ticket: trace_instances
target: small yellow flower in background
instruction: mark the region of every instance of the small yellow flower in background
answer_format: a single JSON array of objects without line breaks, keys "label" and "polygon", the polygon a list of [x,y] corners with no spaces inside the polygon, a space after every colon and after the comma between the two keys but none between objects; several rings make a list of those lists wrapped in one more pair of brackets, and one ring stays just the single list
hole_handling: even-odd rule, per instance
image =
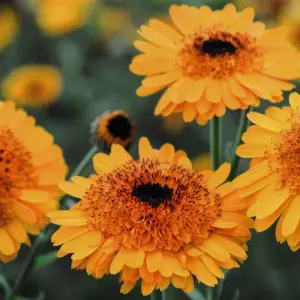
[{"label": "small yellow flower in background", "polygon": [[12,71],[5,79],[2,84],[2,94],[7,99],[15,101],[18,105],[33,106],[42,106],[47,105],[57,100],[62,91],[63,84],[63,80],[59,69],[49,65],[24,65]]},{"label": "small yellow flower in background", "polygon": [[112,144],[119,144],[128,149],[134,140],[135,136],[135,127],[133,122],[130,117],[126,115],[123,111],[108,111],[95,119],[95,120],[91,125],[92,142],[100,148],[103,148],[103,144],[108,148],[110,148]]},{"label": "small yellow flower in background", "polygon": [[197,157],[192,160],[193,169],[197,171],[201,171],[205,170],[213,168],[212,167],[212,163],[211,158],[209,153],[202,153],[197,156]]},{"label": "small yellow flower in background", "polygon": [[300,94],[292,93],[290,97],[290,107],[269,107],[264,114],[253,112],[248,114],[248,118],[257,125],[251,126],[243,136],[244,144],[237,148],[237,154],[242,157],[251,158],[251,166],[249,170],[235,179],[233,183],[235,187],[243,198],[247,197],[247,200],[251,206],[248,212],[248,216],[252,217],[256,217],[255,224],[256,231],[263,231],[267,229],[278,219],[276,234],[277,239],[280,243],[287,241],[292,250],[297,251],[300,247],[300,135]]},{"label": "small yellow flower in background", "polygon": [[119,35],[125,37],[128,42],[132,42],[136,36],[136,31],[130,16],[129,12],[124,9],[120,8],[108,7],[100,7],[98,23],[99,28],[101,32],[101,36],[102,36],[106,39],[111,39]]},{"label": "small yellow flower in background", "polygon": [[165,130],[174,135],[178,134],[184,129],[185,125],[185,124],[182,119],[182,116],[179,114],[173,114],[164,118],[163,119],[163,125],[162,125]]},{"label": "small yellow flower in background", "polygon": [[6,7],[2,7],[4,8],[0,8],[0,29],[1,27],[0,34],[0,51],[13,41],[18,31],[19,26],[17,16],[14,10],[10,8]]},{"label": "small yellow flower in background", "polygon": [[61,193],[58,188],[57,183],[65,179],[67,171],[67,167],[64,162],[62,151],[59,147],[53,144],[53,137],[45,130],[39,126],[35,126],[35,122],[34,118],[27,116],[26,112],[20,109],[16,111],[15,104],[11,101],[6,102],[0,102],[0,242],[0,261],[7,262],[15,258],[22,243],[30,244],[28,234],[37,235],[48,221],[45,214],[58,208],[58,200]]},{"label": "small yellow flower in background", "polygon": [[279,17],[279,21],[281,24],[288,25],[290,29],[290,32],[289,37],[292,43],[295,45],[299,48],[300,48],[300,2],[297,0],[291,0],[288,6],[283,10],[282,11]]},{"label": "small yellow flower in background", "polygon": [[255,9],[257,14],[262,15],[266,15],[271,17],[275,17],[280,14],[282,10],[284,10],[293,0],[237,0],[236,3],[238,8],[242,9],[249,6],[253,6]]},{"label": "small yellow flower in background", "polygon": [[95,0],[37,0],[36,11],[37,22],[43,31],[50,35],[57,36],[67,34],[82,27],[87,23],[93,7]]},{"label": "small yellow flower in background", "polygon": [[267,30],[262,22],[253,22],[254,11],[251,7],[237,13],[234,4],[228,4],[221,10],[213,12],[207,5],[197,8],[185,5],[171,5],[170,14],[174,25],[170,26],[158,20],[151,19],[148,24],[141,26],[139,33],[146,41],[139,40],[134,43],[135,47],[143,53],[134,58],[130,67],[133,73],[146,76],[137,92],[138,96],[147,96],[166,88],[155,110],[155,114],[166,116],[176,112],[182,112],[184,121],[189,123],[195,119],[200,124],[204,124],[214,116],[222,117],[227,109],[244,109],[251,105],[257,107],[260,103],[259,97],[274,102],[279,102],[283,100],[282,91],[294,89],[289,80],[300,78],[299,66],[295,63],[299,58],[299,53],[287,40],[288,29],[284,27]]},{"label": "small yellow flower in background", "polygon": [[233,191],[231,182],[224,183],[230,171],[230,164],[224,164],[215,172],[208,170],[201,172],[193,172],[191,163],[183,151],[176,151],[171,144],[166,144],[157,150],[153,149],[147,138],[141,138],[139,144],[139,160],[134,160],[122,146],[114,144],[109,155],[101,153],[95,155],[93,161],[97,174],[88,178],[78,177],[71,178],[72,182],[65,182],[60,185],[62,190],[80,200],[72,209],[53,212],[48,215],[53,223],[62,226],[51,238],[55,246],[61,246],[57,256],[62,257],[72,253],[72,269],[86,269],[87,273],[101,279],[106,274],[120,274],[120,279],[123,283],[121,293],[129,293],[141,278],[142,295],[149,295],[155,288],[164,290],[171,284],[190,293],[194,288],[193,275],[201,282],[209,286],[216,286],[218,278],[224,278],[222,268],[231,269],[247,258],[245,244],[249,239],[252,220],[246,217],[245,212],[248,204]]}]

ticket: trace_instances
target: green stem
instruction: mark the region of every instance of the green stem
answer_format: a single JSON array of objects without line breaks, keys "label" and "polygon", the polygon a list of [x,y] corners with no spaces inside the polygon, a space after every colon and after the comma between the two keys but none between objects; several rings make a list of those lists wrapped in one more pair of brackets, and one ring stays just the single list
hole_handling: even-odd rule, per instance
[{"label": "green stem", "polygon": [[213,288],[211,287],[207,287],[206,292],[206,300],[213,300]]},{"label": "green stem", "polygon": [[42,240],[42,235],[38,235],[40,236],[37,236],[32,245],[26,257],[24,262],[21,267],[16,279],[13,287],[12,292],[8,299],[13,300],[16,295],[18,295],[18,293],[20,289],[25,278],[31,270],[33,265],[34,258],[37,253]]},{"label": "green stem", "polygon": [[210,122],[210,152],[212,161],[213,169],[214,170],[216,170],[220,165],[220,121],[218,117],[213,117]]},{"label": "green stem", "polygon": [[87,153],[75,169],[69,177],[70,178],[74,176],[77,176],[81,174],[84,170],[88,164],[89,162],[96,153],[98,150],[99,149],[95,146],[93,146]]},{"label": "green stem", "polygon": [[[20,269],[20,271],[15,281],[12,293],[8,299],[13,300],[16,295],[17,295],[24,280],[32,269],[35,258],[39,248],[40,244],[46,241],[50,238],[52,232],[50,228],[50,231],[47,231],[46,234],[41,233],[35,240],[28,253]],[[69,177],[70,178],[74,176],[80,175],[92,158],[97,151],[97,147],[93,146],[84,157]],[[65,200],[65,196],[64,196],[61,201]]]},{"label": "green stem", "polygon": [[159,290],[155,290],[151,293],[150,298],[152,300],[164,300],[168,299],[166,297],[166,292],[164,291],[160,292]]},{"label": "green stem", "polygon": [[231,170],[228,180],[233,180],[236,176],[238,170],[240,159],[240,158],[236,153],[236,148],[241,144],[242,140],[242,136],[243,134],[246,130],[249,125],[249,121],[247,118],[248,111],[249,112],[253,110],[253,108],[251,106],[247,109],[242,111],[241,117],[240,118],[239,125],[236,138],[235,144],[233,150],[234,148],[233,158],[232,156],[231,165]]}]

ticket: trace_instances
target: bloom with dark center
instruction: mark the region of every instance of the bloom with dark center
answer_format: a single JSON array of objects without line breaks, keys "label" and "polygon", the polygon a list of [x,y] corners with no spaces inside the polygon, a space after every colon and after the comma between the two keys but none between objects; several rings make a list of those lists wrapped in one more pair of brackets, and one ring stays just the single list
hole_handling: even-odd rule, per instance
[{"label": "bloom with dark center", "polygon": [[61,193],[58,188],[58,182],[64,180],[67,172],[67,168],[64,162],[61,149],[57,146],[53,144],[53,137],[41,127],[35,126],[35,120],[27,115],[23,110],[16,110],[13,102],[0,102],[0,242],[0,261],[7,262],[15,258],[22,243],[30,244],[28,233],[35,235],[44,227],[47,222],[46,213],[57,209],[59,196]]},{"label": "bloom with dark center", "polygon": [[98,117],[94,121],[91,126],[92,142],[97,145],[101,145],[104,143],[106,147],[110,148],[111,144],[119,144],[128,149],[134,140],[135,127],[132,120],[122,111],[109,111]]},{"label": "bloom with dark center", "polygon": [[63,85],[63,79],[58,68],[48,65],[24,65],[12,71],[4,80],[2,84],[3,95],[7,99],[15,101],[18,104],[24,106],[45,106],[52,103],[58,99],[62,91]]},{"label": "bloom with dark center", "polygon": [[287,241],[292,250],[297,251],[300,247],[300,135],[300,94],[293,93],[290,97],[290,106],[281,108],[271,107],[267,109],[265,114],[261,114],[254,112],[248,114],[248,118],[257,125],[251,126],[243,136],[244,144],[237,149],[237,154],[242,157],[251,158],[251,166],[249,170],[234,180],[234,187],[238,189],[241,196],[247,198],[250,206],[247,214],[251,217],[256,217],[255,224],[256,231],[266,231],[278,218],[276,233],[277,239],[280,243]]},{"label": "bloom with dark center", "polygon": [[199,173],[192,170],[191,162],[183,151],[175,151],[172,145],[166,144],[156,151],[145,137],[139,141],[139,159],[135,160],[119,145],[112,145],[110,156],[99,152],[94,158],[94,167],[97,173],[88,178],[78,177],[71,178],[72,182],[61,183],[61,189],[80,200],[72,209],[53,212],[48,215],[52,223],[61,225],[60,229],[53,235],[52,240],[56,246],[61,246],[57,256],[72,254],[72,268],[83,269],[96,278],[100,278],[105,274],[119,274],[122,284],[121,293],[128,293],[141,278],[141,287],[143,295],[149,295],[155,288],[165,290],[171,282],[174,286],[188,292],[193,290],[193,275],[200,281],[209,286],[215,286],[218,278],[224,278],[222,268],[229,269],[235,267],[246,258],[246,243],[250,236],[249,228],[253,222],[244,215],[249,203],[238,197],[230,182],[223,184],[230,170],[230,164],[224,164],[215,172],[208,170]]},{"label": "bloom with dark center", "polygon": [[287,40],[287,29],[283,27],[267,30],[262,22],[253,22],[254,16],[254,11],[251,7],[237,13],[234,4],[227,4],[223,10],[213,11],[207,6],[197,8],[184,5],[171,5],[170,10],[171,23],[167,24],[158,20],[151,19],[148,24],[141,26],[139,33],[146,41],[140,40],[134,42],[135,47],[143,53],[134,58],[130,67],[133,73],[146,76],[136,93],[140,96],[147,96],[166,88],[155,110],[156,115],[168,116],[174,113],[183,113],[183,118],[186,123],[195,120],[202,125],[214,116],[224,116],[227,107],[234,110],[239,109],[245,109],[250,106],[259,106],[260,98],[274,102],[279,102],[283,99],[282,92],[293,89],[293,85],[288,81],[300,77],[300,68],[297,62],[299,58],[299,53]]}]

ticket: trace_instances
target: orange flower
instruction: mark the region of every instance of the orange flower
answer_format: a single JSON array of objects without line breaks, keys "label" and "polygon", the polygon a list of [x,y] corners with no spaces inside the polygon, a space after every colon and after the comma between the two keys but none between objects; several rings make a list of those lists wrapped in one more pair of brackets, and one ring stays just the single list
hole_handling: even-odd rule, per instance
[{"label": "orange flower", "polygon": [[30,106],[41,106],[48,105],[58,99],[58,97],[61,93],[62,89],[63,81],[60,70],[52,66],[42,65],[25,65],[13,70],[7,77],[2,84],[3,94],[6,99],[13,100],[19,105]]},{"label": "orange flower", "polygon": [[282,109],[275,107],[269,107],[266,111],[265,115],[254,112],[248,114],[248,118],[256,124],[250,127],[243,136],[244,144],[237,149],[237,154],[242,157],[251,158],[251,166],[249,170],[234,180],[234,187],[238,190],[242,197],[246,197],[250,207],[247,215],[251,217],[256,217],[255,224],[256,231],[263,231],[267,229],[279,218],[277,225],[276,234],[277,240],[282,243],[286,240],[293,251],[299,250],[300,246],[300,157],[300,94],[293,93],[290,97],[290,103],[291,107],[283,107]]},{"label": "orange flower", "polygon": [[97,173],[88,178],[78,177],[71,178],[72,182],[61,183],[61,189],[73,196],[82,199],[70,210],[53,212],[49,214],[52,223],[62,226],[52,237],[53,244],[61,247],[58,253],[59,257],[71,254],[72,267],[78,269],[86,269],[87,273],[101,279],[106,273],[115,274],[120,273],[120,279],[123,283],[121,293],[129,293],[140,278],[142,282],[141,287],[143,295],[149,295],[155,288],[165,290],[171,282],[174,286],[188,292],[193,290],[193,275],[200,281],[209,286],[215,286],[218,278],[223,278],[222,268],[229,269],[235,267],[247,257],[245,243],[250,237],[251,220],[245,216],[246,202],[233,191],[231,183],[222,184],[226,179],[230,170],[230,164],[224,164],[215,172],[209,170],[198,173],[192,170],[191,163],[183,151],[175,151],[172,145],[166,144],[158,150],[154,150],[146,138],[141,138],[139,145],[139,160],[135,160],[119,145],[113,144],[110,155],[99,153],[94,156],[94,167]]},{"label": "orange flower", "polygon": [[5,8],[0,8],[0,24],[1,28],[0,35],[0,50],[4,49],[6,46],[12,42],[18,31],[19,25],[18,27],[18,22],[17,17],[15,12],[12,8],[4,7]]},{"label": "orange flower", "polygon": [[202,153],[197,156],[197,157],[192,160],[193,168],[194,169],[198,171],[202,171],[207,169],[211,169],[212,167],[212,165],[210,153]]},{"label": "orange flower", "polygon": [[87,22],[93,6],[95,0],[38,0],[36,9],[37,21],[38,25],[49,35],[57,36],[66,34],[84,26]]},{"label": "orange flower", "polygon": [[299,59],[299,54],[286,38],[288,32],[285,27],[267,30],[262,22],[253,22],[254,11],[251,7],[237,13],[233,4],[227,4],[224,9],[213,12],[207,5],[197,8],[184,5],[178,6],[173,4],[170,8],[170,15],[175,25],[171,26],[152,18],[148,24],[141,26],[139,33],[146,41],[135,41],[135,47],[143,53],[134,58],[130,67],[133,73],[146,76],[137,92],[138,96],[147,96],[166,88],[155,110],[155,114],[167,116],[176,112],[182,112],[185,122],[190,122],[195,119],[200,124],[204,124],[214,116],[224,116],[227,107],[231,109],[245,109],[251,105],[258,106],[260,102],[258,97],[274,102],[279,102],[283,99],[282,91],[293,89],[293,85],[287,81],[300,77],[299,67],[296,63]]},{"label": "orange flower", "polygon": [[19,250],[21,243],[31,244],[27,233],[37,235],[48,221],[45,214],[58,208],[58,199],[60,194],[57,183],[65,179],[67,168],[64,162],[61,149],[57,146],[53,144],[53,137],[47,132],[43,128],[35,126],[35,122],[34,118],[30,117],[22,110],[16,110],[13,102],[0,102],[0,242],[0,261],[7,262],[15,258]]},{"label": "orange flower", "polygon": [[109,111],[96,118],[91,127],[92,139],[92,143],[101,148],[103,147],[103,143],[107,148],[110,148],[112,144],[119,144],[128,149],[134,140],[135,130],[134,124],[130,118],[122,111]]},{"label": "orange flower", "polygon": [[282,10],[280,15],[279,16],[279,21],[281,24],[289,26],[290,30],[289,39],[290,37],[291,42],[299,48],[300,48],[300,4],[298,0],[290,0],[288,5],[286,5],[285,9]]}]

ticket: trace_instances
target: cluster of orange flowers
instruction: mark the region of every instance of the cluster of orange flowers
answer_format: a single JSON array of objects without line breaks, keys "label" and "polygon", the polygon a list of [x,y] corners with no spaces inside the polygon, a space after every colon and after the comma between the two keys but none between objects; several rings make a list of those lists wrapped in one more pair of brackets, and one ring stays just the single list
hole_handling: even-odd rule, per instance
[{"label": "cluster of orange flowers", "polygon": [[[184,151],[175,149],[170,143],[155,150],[146,137],[139,140],[139,159],[134,159],[126,150],[133,141],[134,125],[123,112],[108,113],[96,120],[93,126],[94,139],[103,141],[112,148],[109,154],[97,153],[93,159],[95,173],[87,178],[75,176],[69,181],[63,181],[67,171],[60,148],[54,145],[52,136],[43,129],[34,125],[34,119],[21,110],[16,110],[12,102],[2,102],[0,109],[0,260],[7,262],[16,257],[21,243],[30,243],[27,233],[36,234],[50,221],[60,227],[51,238],[55,246],[59,246],[58,258],[71,254],[72,268],[84,269],[97,279],[107,274],[120,274],[121,293],[129,293],[140,279],[142,295],[149,295],[155,289],[165,290],[170,284],[187,292],[192,292],[195,280],[214,287],[224,275],[223,270],[238,267],[247,257],[247,242],[251,236],[250,229],[254,227],[257,231],[264,231],[277,221],[276,236],[279,242],[287,241],[293,251],[300,249],[300,95],[291,93],[289,106],[282,107],[270,106],[263,115],[254,111],[248,114],[249,120],[255,124],[249,127],[242,137],[244,143],[237,148],[237,156],[251,159],[250,168],[231,182],[227,180],[231,167],[227,162],[215,170],[193,170],[192,164]],[[167,24],[154,19],[139,29],[142,39],[133,43],[142,53],[133,59],[129,69],[136,74],[146,76],[137,91],[138,96],[145,96],[164,90],[154,113],[166,116],[181,112],[185,122],[197,121],[201,125],[213,118],[223,116],[226,110],[246,109],[250,106],[260,106],[260,99],[276,103],[283,101],[283,91],[290,91],[295,87],[289,81],[300,78],[300,54],[287,40],[288,30],[284,27],[267,30],[262,22],[253,22],[254,12],[250,7],[238,13],[234,5],[228,3],[223,10],[213,11],[207,6],[196,7],[172,5],[170,9],[171,22]],[[70,210],[58,210],[60,190],[80,200]],[[32,86],[30,91],[33,95],[38,92],[38,87]],[[19,84],[18,76],[14,76],[15,84]]]}]

